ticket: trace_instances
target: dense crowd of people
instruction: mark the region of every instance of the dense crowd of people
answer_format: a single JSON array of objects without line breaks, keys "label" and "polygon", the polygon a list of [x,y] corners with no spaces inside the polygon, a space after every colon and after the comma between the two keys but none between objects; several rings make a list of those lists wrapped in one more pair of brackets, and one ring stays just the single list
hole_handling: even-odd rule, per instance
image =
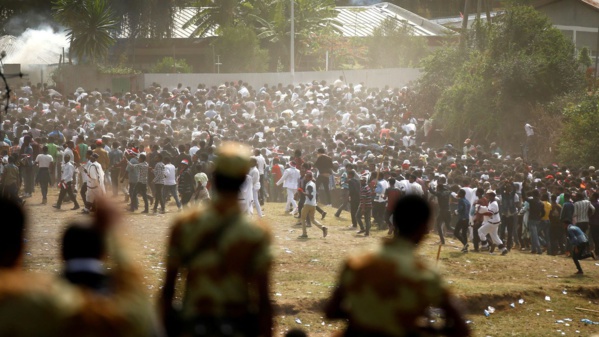
[{"label": "dense crowd of people", "polygon": [[[506,153],[496,144],[468,139],[460,146],[439,141],[431,116],[414,116],[410,108],[412,94],[409,88],[369,88],[362,84],[348,84],[341,78],[332,83],[316,82],[294,85],[267,85],[256,89],[241,80],[210,86],[165,88],[157,84],[137,92],[117,93],[79,88],[74,93],[61,93],[47,86],[26,84],[14,92],[0,132],[2,164],[0,168],[1,195],[23,205],[39,187],[43,204],[48,203],[48,188],[55,185],[60,191],[54,207],[60,209],[67,202],[86,213],[97,212],[97,201],[107,194],[124,195],[129,212],[165,213],[171,198],[179,211],[194,204],[209,205],[217,213],[201,212],[178,223],[172,231],[166,281],[164,315],[168,318],[174,290],[173,279],[181,268],[199,273],[208,270],[216,282],[228,274],[220,268],[230,260],[223,255],[193,262],[196,244],[205,242],[204,233],[196,232],[188,223],[219,223],[233,202],[240,213],[264,217],[264,202],[296,216],[303,229],[300,239],[308,238],[308,228],[315,225],[326,238],[330,229],[314,217],[318,211],[323,221],[327,214],[319,205],[336,206],[336,217],[347,211],[358,234],[368,236],[372,230],[387,230],[389,235],[418,243],[424,234],[405,229],[403,220],[425,226],[429,216],[412,218],[408,208],[397,206],[400,199],[414,202],[426,200],[435,206],[434,229],[443,245],[447,235],[454,235],[463,245],[462,252],[477,251],[499,251],[504,255],[515,248],[537,254],[570,254],[579,273],[583,273],[579,260],[599,254],[599,196],[597,189],[599,170],[559,164],[542,165],[534,160],[534,143],[539,131],[527,122],[522,133],[526,139],[523,153]],[[247,264],[261,267],[252,272],[257,287],[252,291],[263,294],[267,263],[258,256]],[[232,141],[248,145],[253,153],[247,163],[237,157],[228,146]],[[257,247],[259,239],[248,229],[239,232],[242,247]],[[215,292],[216,300],[199,291],[188,300],[215,302],[237,295]],[[380,332],[381,336],[404,335],[401,328]],[[253,254],[239,252],[230,259],[243,262]],[[185,309],[188,317],[205,315],[192,307]],[[239,228],[250,225],[240,217],[233,218]],[[455,312],[442,295],[436,302]],[[208,236],[212,241],[224,234],[218,230]],[[339,308],[331,308],[330,317],[340,317]],[[200,329],[216,328],[205,319]],[[259,310],[270,310],[265,303],[258,301]],[[167,319],[164,326],[182,327]],[[257,320],[264,327],[272,322]],[[233,280],[231,287],[237,287],[239,280]]]}]

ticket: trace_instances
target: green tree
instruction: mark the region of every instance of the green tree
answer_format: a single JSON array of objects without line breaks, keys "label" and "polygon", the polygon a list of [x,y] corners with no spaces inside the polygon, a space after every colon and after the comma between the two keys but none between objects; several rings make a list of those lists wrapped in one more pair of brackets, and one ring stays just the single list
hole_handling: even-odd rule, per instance
[{"label": "green tree", "polygon": [[220,55],[220,60],[222,64],[221,71],[230,73],[237,72],[262,72],[267,70],[268,62],[268,52],[260,47],[259,41],[252,29],[244,26],[238,26],[223,28],[221,34],[218,39],[214,40],[213,45],[217,54]]},{"label": "green tree", "polygon": [[[41,24],[49,24],[53,26],[51,11],[52,3],[46,0],[5,0],[0,2],[0,36],[7,34],[18,36],[28,27],[37,27]],[[18,24],[9,24],[14,18],[18,18]],[[33,11],[36,15],[26,15],[32,13]]]},{"label": "green tree", "polygon": [[363,69],[368,63],[369,49],[367,43],[361,38],[348,38],[335,31],[328,29],[314,34],[312,38],[305,41],[306,56],[312,59],[314,63],[313,70],[325,70],[327,51],[329,58],[329,70],[340,69]]},{"label": "green tree", "polygon": [[426,41],[420,37],[414,36],[413,28],[406,22],[401,22],[393,18],[387,18],[373,31],[373,35],[369,40],[369,50],[370,64],[371,68],[383,68],[400,67],[417,66],[421,60],[428,52]]},{"label": "green tree", "polygon": [[588,47],[584,47],[579,51],[578,60],[579,64],[587,68],[591,66],[592,62],[590,55],[590,53]]},{"label": "green tree", "polygon": [[235,25],[247,18],[249,14],[253,13],[254,9],[254,5],[253,1],[225,0],[196,0],[193,4],[197,9],[196,14],[182,26],[183,28],[194,27],[192,34],[193,37],[204,37],[210,34],[218,33],[216,29],[230,27]]},{"label": "green tree", "polygon": [[595,165],[599,164],[599,142],[597,142],[599,135],[599,128],[596,121],[599,120],[599,96],[595,95],[585,95],[586,97],[567,107],[564,112],[564,125],[558,147],[559,152],[558,157],[561,161],[573,165],[581,166]]},{"label": "green tree", "polygon": [[55,16],[56,20],[67,27],[67,36],[70,40],[70,48],[69,53],[74,55],[78,58],[79,62],[86,62],[97,63],[106,57],[110,48],[116,41],[114,35],[117,28],[117,22],[113,12],[107,0],[85,0],[81,1],[73,0],[55,0],[54,4]]},{"label": "green tree", "polygon": [[583,83],[581,73],[578,69],[578,63],[574,57],[574,47],[559,30],[555,29],[547,18],[529,6],[514,6],[506,9],[505,13],[484,29],[483,37],[478,37],[473,49],[457,50],[453,47],[436,53],[424,63],[425,75],[420,82],[416,106],[421,109],[434,105],[435,116],[447,136],[457,142],[469,136],[482,140],[505,142],[505,147],[516,148],[524,136],[521,126],[532,118],[531,112],[537,104],[545,105],[568,93],[580,90]]},{"label": "green tree", "polygon": [[[296,64],[301,64],[302,57],[312,52],[307,48],[313,38],[327,32],[339,33],[341,24],[336,19],[338,13],[335,9],[335,0],[294,0],[294,9],[295,53]],[[252,15],[258,33],[257,37],[265,42],[270,54],[271,66],[281,63],[288,69],[289,63],[290,37],[291,32],[290,19],[290,0],[270,0],[267,7],[270,11],[263,11],[258,15]]]},{"label": "green tree", "polygon": [[192,73],[192,67],[187,64],[186,60],[182,59],[176,59],[172,57],[165,57],[156,63],[151,69],[152,73]]}]

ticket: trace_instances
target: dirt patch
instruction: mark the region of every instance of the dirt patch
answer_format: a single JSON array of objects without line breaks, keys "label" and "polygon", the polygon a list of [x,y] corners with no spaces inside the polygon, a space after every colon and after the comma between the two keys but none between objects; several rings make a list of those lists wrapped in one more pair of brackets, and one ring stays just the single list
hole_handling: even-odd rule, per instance
[{"label": "dirt patch", "polygon": [[[461,247],[455,239],[447,238],[447,245],[442,247],[440,260],[436,262],[438,235],[431,234],[419,249],[419,255],[438,267],[455,294],[461,299],[471,321],[475,336],[555,336],[556,320],[570,317],[577,322],[570,327],[558,326],[569,335],[590,336],[597,326],[586,326],[580,323],[581,318],[593,318],[575,307],[594,309],[599,298],[599,265],[588,259],[581,262],[585,273],[582,277],[572,275],[576,270],[571,260],[561,256],[532,255],[515,250],[506,256],[492,255],[488,253],[460,253]],[[381,239],[386,237],[386,231],[373,231],[368,239],[355,234],[348,214],[344,211],[339,219],[333,216],[335,209],[323,206],[329,215],[321,222],[329,227],[329,235],[325,239],[313,228],[309,229],[310,240],[296,240],[302,229],[293,225],[298,221],[284,212],[284,203],[266,203],[265,220],[269,225],[275,240],[271,249],[274,256],[274,268],[272,278],[272,298],[275,309],[275,334],[279,336],[292,328],[303,328],[311,337],[329,336],[343,328],[343,321],[328,322],[324,319],[323,307],[333,291],[342,261],[345,257],[378,249]],[[27,201],[26,210],[30,223],[25,251],[25,268],[34,272],[60,273],[61,268],[59,239],[67,222],[85,220],[89,218],[69,209],[73,205],[65,205],[64,210],[58,211],[50,207],[57,198],[57,191],[54,187],[50,192],[48,205],[41,205],[41,198],[37,195]],[[146,288],[149,297],[155,299],[164,280],[165,246],[171,226],[178,215],[173,203],[166,208],[172,210],[163,215],[126,214],[123,221],[132,257],[145,271],[145,278],[140,286]],[[483,310],[489,306],[496,307],[496,312],[489,317],[483,317]],[[517,305],[520,297],[527,302],[523,305]],[[551,303],[544,300],[546,294],[551,296]],[[517,304],[515,309],[510,308],[511,303]]]},{"label": "dirt patch", "polygon": [[505,310],[509,309],[512,303],[518,303],[518,300],[522,298],[527,298],[544,296],[545,293],[541,291],[529,291],[525,292],[517,292],[506,294],[478,294],[462,296],[459,296],[463,306],[468,314],[482,314],[484,310],[491,306],[498,310]]}]

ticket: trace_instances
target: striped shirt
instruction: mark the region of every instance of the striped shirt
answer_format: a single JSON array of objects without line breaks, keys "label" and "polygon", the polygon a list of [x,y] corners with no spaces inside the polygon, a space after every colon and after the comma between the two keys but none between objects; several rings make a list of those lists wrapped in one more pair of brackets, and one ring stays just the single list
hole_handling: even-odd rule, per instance
[{"label": "striped shirt", "polygon": [[361,188],[360,195],[360,207],[363,209],[371,209],[372,207],[372,191],[370,187],[366,184]]},{"label": "striped shirt", "polygon": [[576,218],[576,223],[585,222],[589,222],[589,209],[591,210],[591,214],[594,213],[595,209],[590,202],[591,201],[585,200],[579,200],[574,203],[574,213],[573,217]]},{"label": "striped shirt", "polygon": [[140,163],[135,167],[138,175],[138,183],[145,184],[147,184],[148,180],[148,170],[149,166],[147,162],[143,161],[145,162]]},{"label": "striped shirt", "polygon": [[164,163],[160,162],[159,162],[155,165],[154,170],[154,174],[155,176],[153,182],[156,184],[160,184],[164,185],[165,182],[166,172]]}]

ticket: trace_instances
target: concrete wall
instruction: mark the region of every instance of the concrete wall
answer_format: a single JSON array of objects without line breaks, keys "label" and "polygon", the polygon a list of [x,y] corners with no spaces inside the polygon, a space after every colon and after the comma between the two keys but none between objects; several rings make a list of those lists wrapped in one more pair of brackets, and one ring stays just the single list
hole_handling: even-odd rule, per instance
[{"label": "concrete wall", "polygon": [[417,80],[421,74],[421,70],[412,68],[397,68],[393,69],[354,70],[342,71],[314,72],[296,72],[293,78],[290,73],[256,73],[234,74],[216,74],[212,73],[200,74],[144,74],[144,87],[146,88],[155,82],[173,89],[178,83],[195,88],[200,83],[208,85],[220,85],[227,81],[235,81],[242,80],[250,84],[255,88],[259,88],[264,84],[275,85],[279,83],[286,85],[290,83],[306,83],[315,80],[319,81],[326,80],[329,84],[341,76],[345,76],[346,82],[355,84],[363,82],[367,87],[383,87],[387,85],[394,87],[401,87],[407,85],[409,82]]},{"label": "concrete wall", "polygon": [[[576,47],[579,51],[583,47],[588,47],[591,51],[593,55],[597,55],[597,28],[599,24],[599,10],[594,9],[589,5],[584,4],[579,0],[562,0],[543,6],[536,9],[548,16],[553,24],[564,33],[565,36],[575,42]],[[579,27],[596,30],[593,32],[580,31]],[[575,34],[573,30],[578,30]],[[571,27],[568,29],[565,27]]]},{"label": "concrete wall", "polygon": [[62,77],[57,79],[57,84],[59,92],[68,93],[73,93],[79,86],[89,91],[97,89],[102,92],[109,87],[113,92],[132,91],[141,90],[143,85],[143,75],[111,75],[99,73],[95,67],[85,66],[68,66],[63,66]]},{"label": "concrete wall", "polygon": [[547,15],[551,20],[554,25],[561,25],[576,26],[596,28],[599,22],[599,11],[594,10],[592,7],[583,3],[579,0],[561,0],[563,1],[554,2],[548,5],[542,6],[538,8],[539,11]]}]

